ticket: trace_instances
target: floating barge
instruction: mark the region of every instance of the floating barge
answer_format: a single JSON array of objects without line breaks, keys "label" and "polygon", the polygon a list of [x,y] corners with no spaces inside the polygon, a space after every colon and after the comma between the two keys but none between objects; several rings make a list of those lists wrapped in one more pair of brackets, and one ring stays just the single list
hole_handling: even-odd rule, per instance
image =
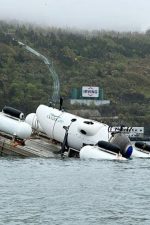
[{"label": "floating barge", "polygon": [[18,140],[14,140],[12,136],[4,133],[0,133],[0,156],[13,156],[25,158],[28,157],[41,157],[48,158],[57,157],[58,154],[60,150],[60,145],[53,144],[51,140],[46,137],[40,136],[35,135],[29,139],[25,140],[23,143]]}]

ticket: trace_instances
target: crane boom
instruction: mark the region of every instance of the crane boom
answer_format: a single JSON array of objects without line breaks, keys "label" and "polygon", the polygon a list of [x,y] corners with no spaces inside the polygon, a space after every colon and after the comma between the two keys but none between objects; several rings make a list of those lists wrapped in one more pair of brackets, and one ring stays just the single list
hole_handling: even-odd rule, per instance
[{"label": "crane boom", "polygon": [[19,45],[23,47],[28,51],[40,58],[45,64],[45,66],[46,64],[48,68],[53,80],[53,91],[52,96],[51,98],[52,102],[56,103],[60,97],[60,87],[59,78],[55,70],[54,69],[52,64],[46,57],[35,50],[27,45],[19,41],[17,41]]}]

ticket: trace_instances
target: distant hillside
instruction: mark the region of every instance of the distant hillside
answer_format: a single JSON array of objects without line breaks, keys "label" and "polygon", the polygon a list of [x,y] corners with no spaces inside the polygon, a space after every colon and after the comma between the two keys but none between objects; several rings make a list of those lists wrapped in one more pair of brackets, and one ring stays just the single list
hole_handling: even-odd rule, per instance
[{"label": "distant hillside", "polygon": [[[149,120],[150,122],[150,33],[148,30],[145,34],[137,33],[97,32],[75,32],[52,28],[43,29],[38,27],[34,27],[27,25],[20,25],[8,24],[2,21],[0,23],[0,104],[1,108],[5,105],[10,105],[21,109],[27,113],[35,111],[36,107],[41,103],[47,104],[52,93],[52,80],[44,63],[34,56],[18,46],[11,38],[15,38],[29,45],[53,61],[54,66],[59,76],[61,85],[61,95],[68,100],[71,88],[76,87],[80,87],[83,85],[96,85],[104,88],[104,97],[111,100],[110,106],[104,106],[98,108],[100,115],[106,117],[119,116],[119,121],[109,121],[109,123],[124,123],[131,126],[145,126],[148,133],[150,129]],[[69,106],[66,102],[66,107],[74,110],[74,106]]]}]

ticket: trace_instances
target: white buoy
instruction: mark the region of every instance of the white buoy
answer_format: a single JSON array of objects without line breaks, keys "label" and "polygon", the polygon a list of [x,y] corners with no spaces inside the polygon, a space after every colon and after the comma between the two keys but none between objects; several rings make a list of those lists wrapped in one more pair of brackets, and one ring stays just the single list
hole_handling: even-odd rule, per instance
[{"label": "white buoy", "polygon": [[17,120],[19,119],[14,119],[11,117],[7,116],[2,113],[0,115],[0,131],[4,132],[5,133],[9,134],[13,136],[15,136],[21,139],[26,139],[30,137],[32,133],[32,130],[30,125],[23,121]]}]

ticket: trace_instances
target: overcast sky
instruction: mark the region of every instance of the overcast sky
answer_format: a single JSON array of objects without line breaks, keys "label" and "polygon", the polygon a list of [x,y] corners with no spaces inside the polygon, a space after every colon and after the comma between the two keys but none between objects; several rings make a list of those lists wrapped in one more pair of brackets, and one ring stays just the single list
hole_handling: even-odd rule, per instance
[{"label": "overcast sky", "polygon": [[108,30],[129,31],[144,31],[150,28],[150,0],[0,0],[0,19],[19,20],[17,21],[33,23],[39,25],[54,26],[66,28],[67,27],[73,28],[86,29],[90,30],[95,29],[101,30],[102,29]]}]

